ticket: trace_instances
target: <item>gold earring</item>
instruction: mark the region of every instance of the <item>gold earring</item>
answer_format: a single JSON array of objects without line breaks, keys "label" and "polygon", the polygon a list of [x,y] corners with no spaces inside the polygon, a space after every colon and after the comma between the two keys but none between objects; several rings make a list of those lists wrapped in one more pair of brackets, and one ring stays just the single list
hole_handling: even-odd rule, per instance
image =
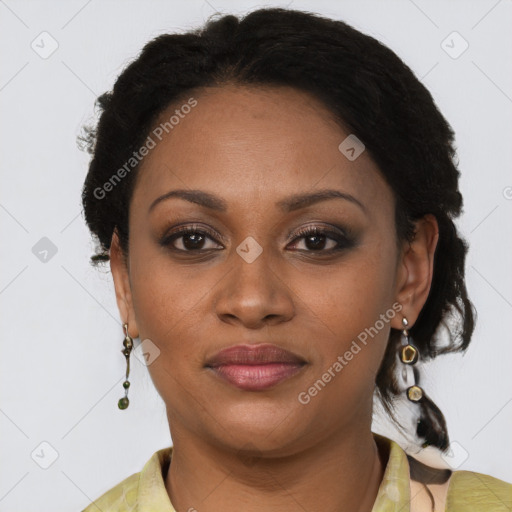
[{"label": "gold earring", "polygon": [[[402,332],[401,340],[400,359],[405,365],[413,365],[419,360],[419,352],[417,348],[410,343],[409,333],[407,329],[408,323],[407,319],[403,317],[402,322],[404,328]],[[416,385],[414,377],[414,372],[412,372],[413,377],[411,382],[408,383],[412,384],[407,388],[406,393],[409,400],[413,402],[419,402],[423,397],[423,392],[422,388]],[[407,369],[404,367],[404,375],[407,380]]]},{"label": "gold earring", "polygon": [[123,326],[125,333],[125,337],[123,343],[124,349],[121,350],[126,359],[126,380],[122,383],[125,390],[125,396],[118,400],[118,405],[119,409],[124,410],[129,406],[128,391],[130,384],[128,380],[130,368],[130,354],[133,347],[133,339],[129,336],[128,331],[128,324],[124,323]]}]

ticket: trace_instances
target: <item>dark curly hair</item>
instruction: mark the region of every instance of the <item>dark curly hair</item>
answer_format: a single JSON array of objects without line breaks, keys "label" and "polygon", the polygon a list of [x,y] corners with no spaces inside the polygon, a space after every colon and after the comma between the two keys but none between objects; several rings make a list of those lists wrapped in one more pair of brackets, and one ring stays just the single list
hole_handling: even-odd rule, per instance
[{"label": "dark curly hair", "polygon": [[[474,328],[475,311],[468,297],[464,279],[467,245],[459,235],[453,221],[462,212],[462,197],[458,189],[458,172],[453,130],[439,111],[431,95],[399,57],[395,53],[375,39],[356,30],[344,22],[328,19],[313,13],[279,8],[263,8],[240,18],[233,15],[214,16],[201,28],[182,34],[160,35],[146,44],[140,54],[119,76],[112,90],[99,96],[96,102],[101,114],[96,127],[86,127],[79,140],[92,156],[82,195],[85,220],[99,245],[98,252],[90,258],[94,264],[108,260],[112,234],[117,231],[124,257],[128,254],[128,223],[130,202],[137,175],[138,165],[110,190],[107,199],[97,193],[145,141],[159,114],[205,87],[221,87],[227,84],[263,86],[290,86],[309,93],[324,104],[343,128],[360,139],[394,192],[397,242],[410,241],[414,238],[414,222],[427,214],[434,214],[439,226],[439,239],[434,258],[433,280],[428,298],[410,333],[423,359],[428,360],[440,354],[467,350]],[[397,425],[395,401],[400,392],[395,376],[397,351],[402,331],[391,329],[388,345],[376,379],[376,392],[386,410]],[[421,416],[416,425],[416,433],[425,443],[446,450],[449,444],[445,420],[440,410],[425,394],[419,404]],[[441,344],[440,329],[452,318],[448,342]]]}]

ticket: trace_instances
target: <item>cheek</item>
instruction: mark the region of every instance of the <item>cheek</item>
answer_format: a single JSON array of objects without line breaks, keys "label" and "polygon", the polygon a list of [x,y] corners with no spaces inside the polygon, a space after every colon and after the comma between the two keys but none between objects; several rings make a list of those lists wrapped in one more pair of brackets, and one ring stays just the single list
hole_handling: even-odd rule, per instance
[{"label": "cheek", "polygon": [[[368,374],[368,382],[373,385],[372,377],[376,375],[385,350],[390,328],[390,321],[396,314],[393,308],[394,262],[395,253],[391,243],[378,241],[359,248],[356,253],[341,264],[317,273],[309,279],[297,279],[294,289],[304,301],[303,315],[310,317],[316,325],[314,329],[316,350],[320,371],[327,369],[342,355],[347,362],[343,372],[354,385],[364,380],[363,375]],[[349,379],[347,374],[353,375],[354,379]]]},{"label": "cheek", "polygon": [[308,280],[303,278],[306,270],[295,278],[294,288],[298,294],[313,310],[336,324],[343,321],[349,325],[364,324],[369,322],[373,323],[384,308],[388,307],[393,294],[395,269],[393,248],[388,243],[378,242],[373,243],[368,242],[349,255],[339,263],[331,266],[317,269],[309,274]]},{"label": "cheek", "polygon": [[153,337],[158,340],[162,340],[162,332],[179,326],[182,320],[204,292],[188,282],[186,275],[188,271],[182,271],[179,265],[173,264],[165,249],[160,247],[152,238],[147,227],[138,224],[133,226],[130,244],[130,273],[132,297],[138,326],[142,336]]},{"label": "cheek", "polygon": [[211,292],[221,286],[221,279],[226,270],[202,268],[200,271],[197,266],[173,263],[166,253],[147,243],[136,245],[134,236],[134,248],[131,254],[132,298],[141,341],[148,338],[159,347],[162,357],[154,368],[150,368],[152,375],[160,364],[165,364],[166,369],[174,375],[193,378],[193,372],[202,367],[204,361],[205,341],[204,336],[206,324],[210,325],[213,318],[213,311],[209,303],[211,299]]},{"label": "cheek", "polygon": [[153,340],[161,350],[169,350],[174,354],[183,350],[192,344],[177,343],[182,338],[189,339],[184,333],[189,333],[190,327],[200,321],[199,309],[207,291],[207,283],[203,287],[197,283],[191,283],[175,272],[168,272],[161,266],[147,265],[146,269],[154,268],[150,272],[141,271],[132,281],[132,291],[134,308],[140,335]]},{"label": "cheek", "polygon": [[165,403],[179,409],[187,407],[187,398],[183,400],[179,397],[189,397],[189,384],[197,378],[197,368],[200,363],[201,350],[199,338],[190,335],[201,320],[198,310],[204,290],[200,294],[197,287],[190,287],[181,277],[177,277],[175,272],[170,273],[163,266],[145,262],[140,268],[140,272],[135,275],[132,282],[132,294],[135,313],[141,341],[148,339],[155,344],[159,351],[158,356],[147,368],[154,385]]}]

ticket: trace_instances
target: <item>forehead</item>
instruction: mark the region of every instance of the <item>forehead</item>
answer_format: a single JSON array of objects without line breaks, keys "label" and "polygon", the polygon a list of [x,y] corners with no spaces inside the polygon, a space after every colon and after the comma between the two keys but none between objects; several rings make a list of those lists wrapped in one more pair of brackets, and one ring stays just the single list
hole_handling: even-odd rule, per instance
[{"label": "forehead", "polygon": [[140,206],[148,205],[158,196],[174,188],[201,189],[224,197],[229,204],[237,205],[267,201],[275,202],[289,194],[335,187],[354,196],[380,202],[390,199],[391,193],[371,157],[364,151],[354,160],[349,160],[338,147],[351,134],[336,123],[328,109],[318,100],[309,94],[290,87],[254,87],[230,85],[191,92],[192,103],[188,98],[169,107],[160,115],[150,135],[155,144],[142,162],[133,199]]}]

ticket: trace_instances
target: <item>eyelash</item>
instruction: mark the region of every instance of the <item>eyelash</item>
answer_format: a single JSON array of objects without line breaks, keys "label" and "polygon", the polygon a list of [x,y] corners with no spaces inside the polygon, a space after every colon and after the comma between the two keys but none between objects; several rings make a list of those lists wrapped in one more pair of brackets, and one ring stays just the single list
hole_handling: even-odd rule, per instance
[{"label": "eyelash", "polygon": [[[336,242],[339,246],[327,250],[323,249],[315,250],[299,249],[298,251],[316,254],[332,254],[349,248],[356,244],[353,237],[347,234],[339,227],[339,232],[332,229],[324,228],[317,226],[300,228],[299,231],[288,237],[289,242],[295,242],[295,240],[317,235],[327,236],[327,238]],[[172,246],[173,242],[190,234],[196,234],[207,237],[218,243],[216,238],[220,238],[218,234],[208,228],[200,227],[193,226],[184,226],[178,227],[172,234],[165,236],[159,244],[175,252],[188,253],[197,253],[206,252],[220,249],[187,249],[178,249]]]}]

